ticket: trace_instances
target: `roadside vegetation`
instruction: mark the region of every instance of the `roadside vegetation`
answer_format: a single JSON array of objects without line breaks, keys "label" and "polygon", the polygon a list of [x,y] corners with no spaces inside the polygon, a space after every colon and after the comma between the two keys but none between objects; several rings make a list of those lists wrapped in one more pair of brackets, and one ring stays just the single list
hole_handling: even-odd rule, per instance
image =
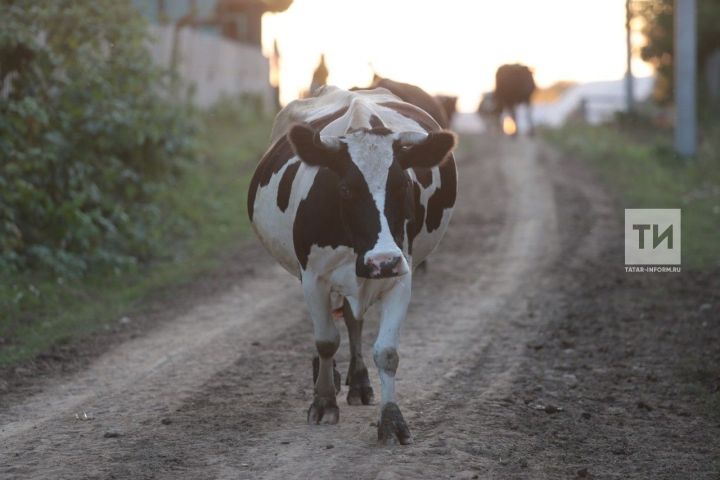
[{"label": "roadside vegetation", "polygon": [[218,253],[241,241],[248,228],[245,199],[250,174],[268,139],[271,119],[254,99],[228,99],[209,111],[200,112],[172,97],[174,75],[153,65],[145,48],[146,24],[127,2],[86,0],[40,3],[20,0],[0,6],[0,132],[0,367],[28,359],[56,344],[78,339],[114,321],[152,292],[186,280],[215,265]]},{"label": "roadside vegetation", "polygon": [[684,268],[696,270],[711,270],[720,268],[720,123],[705,122],[698,154],[693,158],[681,158],[673,152],[673,130],[652,126],[649,121],[639,118],[620,118],[615,122],[598,126],[576,123],[554,130],[545,130],[544,135],[548,140],[570,154],[591,163],[620,201],[622,208],[682,208],[682,251]]},{"label": "roadside vegetation", "polygon": [[0,366],[27,360],[54,345],[77,340],[115,322],[145,298],[157,292],[188,281],[218,265],[221,253],[240,246],[248,236],[249,226],[246,210],[246,193],[252,171],[267,144],[272,119],[241,102],[198,115],[199,131],[196,138],[196,160],[184,167],[181,175],[157,195],[157,215],[175,220],[161,225],[151,233],[161,248],[143,261],[121,267],[92,269],[79,276],[64,276],[47,269],[36,269],[1,275],[0,280]]}]

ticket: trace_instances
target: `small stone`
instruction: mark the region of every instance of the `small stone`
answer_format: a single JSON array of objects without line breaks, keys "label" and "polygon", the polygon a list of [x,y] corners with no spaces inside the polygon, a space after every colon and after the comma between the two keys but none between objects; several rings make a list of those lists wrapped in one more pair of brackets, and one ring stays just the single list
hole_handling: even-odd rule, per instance
[{"label": "small stone", "polygon": [[702,312],[709,311],[712,307],[712,305],[708,303],[704,303],[699,307],[699,311]]},{"label": "small stone", "polygon": [[589,473],[587,468],[582,468],[577,471],[577,476],[581,478],[585,478],[588,477]]},{"label": "small stone", "polygon": [[258,341],[254,341],[250,343],[252,344],[250,345],[255,346],[261,346],[261,343]]},{"label": "small stone", "polygon": [[286,445],[290,444],[290,441],[281,441],[280,443],[284,445]]},{"label": "small stone", "polygon": [[172,423],[172,420],[169,418],[163,418],[161,421],[162,424],[164,425],[168,425]]},{"label": "small stone", "polygon": [[637,402],[637,407],[638,409],[642,409],[648,411],[652,411],[653,409],[650,405],[645,402],[641,400]]},{"label": "small stone", "polygon": [[591,418],[591,414],[588,412],[584,412],[581,414],[581,418],[586,419],[584,420],[589,420]]},{"label": "small stone", "polygon": [[128,324],[132,321],[131,320],[129,317],[125,316],[123,316],[119,321],[120,324]]},{"label": "small stone", "polygon": [[570,373],[567,373],[563,375],[563,379],[570,389],[571,388],[576,388],[578,384],[578,380],[576,376],[575,375]]},{"label": "small stone", "polygon": [[371,422],[369,425],[372,427],[377,427],[377,423],[375,422]]},{"label": "small stone", "polygon": [[324,447],[327,449],[333,449],[334,447],[334,445],[332,444],[328,444]]},{"label": "small stone", "polygon": [[549,414],[553,414],[564,411],[563,410],[563,408],[552,405],[547,405],[544,407],[544,411]]},{"label": "small stone", "polygon": [[104,434],[104,438],[116,438],[121,436],[122,434],[117,430],[112,429],[107,431]]}]

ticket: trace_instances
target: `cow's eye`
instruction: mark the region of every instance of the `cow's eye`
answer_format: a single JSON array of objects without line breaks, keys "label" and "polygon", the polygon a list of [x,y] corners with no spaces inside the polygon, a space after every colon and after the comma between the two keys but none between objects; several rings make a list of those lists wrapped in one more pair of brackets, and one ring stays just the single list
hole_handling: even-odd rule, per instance
[{"label": "cow's eye", "polygon": [[339,189],[340,194],[341,198],[345,199],[346,200],[350,199],[352,197],[352,193],[348,185],[344,184],[340,184]]}]

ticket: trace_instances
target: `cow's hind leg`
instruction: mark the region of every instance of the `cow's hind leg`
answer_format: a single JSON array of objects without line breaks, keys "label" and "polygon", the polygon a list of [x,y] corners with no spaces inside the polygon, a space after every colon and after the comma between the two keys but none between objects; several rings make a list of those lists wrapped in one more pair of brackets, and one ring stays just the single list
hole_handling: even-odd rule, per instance
[{"label": "cow's hind leg", "polygon": [[334,424],[339,421],[339,411],[336,400],[336,393],[334,377],[334,355],[339,347],[340,339],[339,333],[332,318],[331,311],[329,290],[315,278],[303,275],[303,288],[306,302],[313,322],[315,342],[318,355],[318,368],[314,391],[314,399],[307,413],[307,422],[313,424],[325,423]]},{"label": "cow's hind leg", "polygon": [[380,419],[378,423],[378,442],[382,444],[394,443],[407,444],[412,443],[411,436],[395,398],[395,376],[399,362],[398,350],[400,329],[406,315],[410,298],[411,274],[407,274],[401,278],[395,286],[381,299],[381,321],[379,333],[374,346],[374,360],[379,372],[381,383],[381,406]]},{"label": "cow's hind leg", "polygon": [[343,316],[347,327],[350,346],[350,362],[346,382],[349,387],[347,398],[348,405],[370,405],[375,397],[369,380],[367,368],[362,356],[362,337],[363,319],[354,316],[346,298],[343,305]]}]

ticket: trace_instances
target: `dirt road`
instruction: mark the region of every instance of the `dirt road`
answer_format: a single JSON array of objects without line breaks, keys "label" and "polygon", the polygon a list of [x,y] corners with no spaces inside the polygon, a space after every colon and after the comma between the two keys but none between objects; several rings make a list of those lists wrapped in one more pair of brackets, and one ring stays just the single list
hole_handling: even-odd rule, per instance
[{"label": "dirt road", "polygon": [[[335,426],[306,426],[305,414],[312,397],[312,333],[298,284],[256,246],[241,253],[242,272],[229,278],[221,290],[185,312],[107,350],[79,372],[51,377],[34,393],[0,409],[0,478],[272,479],[513,478],[711,478],[718,470],[720,423],[710,425],[699,404],[663,408],[662,391],[643,394],[644,407],[636,409],[636,391],[613,394],[621,386],[605,377],[615,364],[606,365],[603,355],[614,353],[613,315],[603,315],[602,295],[617,296],[620,283],[601,275],[608,256],[608,245],[620,244],[612,202],[585,171],[530,139],[502,140],[476,136],[464,138],[459,158],[460,198],[449,232],[430,262],[427,273],[416,275],[410,312],[401,340],[397,385],[399,402],[415,440],[412,446],[384,448],[375,445],[377,406],[352,407],[340,400],[340,423]],[[369,352],[377,327],[376,315],[366,321],[364,344]],[[348,361],[346,335],[337,360],[344,379]],[[666,429],[685,427],[679,437],[655,438]],[[715,312],[720,299],[713,297],[701,315]],[[589,330],[601,318],[610,326],[605,331]],[[611,267],[620,271],[621,257],[614,257]],[[568,335],[567,319],[579,318]],[[370,375],[376,392],[380,392],[374,370]],[[593,350],[598,345],[610,346],[604,353]],[[634,318],[636,310],[622,310]]]}]

